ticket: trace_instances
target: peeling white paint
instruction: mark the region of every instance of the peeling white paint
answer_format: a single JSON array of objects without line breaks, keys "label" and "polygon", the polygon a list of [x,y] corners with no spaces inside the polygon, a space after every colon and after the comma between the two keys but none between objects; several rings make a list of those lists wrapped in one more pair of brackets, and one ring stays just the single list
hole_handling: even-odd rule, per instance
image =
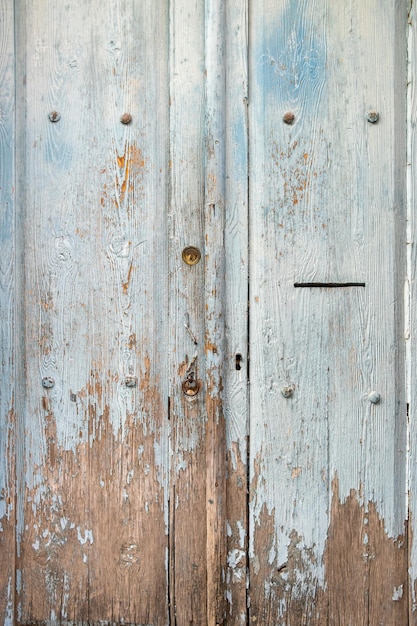
[{"label": "peeling white paint", "polygon": [[399,601],[403,596],[404,591],[403,586],[403,585],[398,586],[400,587],[394,587],[392,598],[393,601]]},{"label": "peeling white paint", "polygon": [[87,543],[88,540],[90,544],[93,544],[94,539],[93,538],[93,531],[91,530],[87,530],[83,531],[83,535],[80,527],[77,527],[77,537],[81,545],[83,545]]},{"label": "peeling white paint", "polygon": [[7,593],[7,602],[4,617],[4,626],[13,626],[14,622],[13,605],[14,607],[14,597],[13,584],[14,582],[11,577],[8,578]]},{"label": "peeling white paint", "polygon": [[242,521],[238,520],[237,525],[239,533],[239,544],[242,549],[245,547],[246,534],[246,530],[245,526]]},{"label": "peeling white paint", "polygon": [[230,551],[229,550],[227,561],[228,565],[231,569],[235,569],[241,566],[242,562],[245,558],[246,554],[243,550],[234,549]]}]

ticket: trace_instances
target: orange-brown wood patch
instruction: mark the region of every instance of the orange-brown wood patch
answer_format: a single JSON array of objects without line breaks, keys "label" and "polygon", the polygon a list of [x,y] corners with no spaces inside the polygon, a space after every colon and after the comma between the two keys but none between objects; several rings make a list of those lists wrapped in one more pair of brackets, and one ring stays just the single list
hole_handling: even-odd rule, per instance
[{"label": "orange-brown wood patch", "polygon": [[47,615],[52,620],[149,624],[166,625],[168,596],[166,566],[168,543],[164,506],[163,470],[155,456],[155,445],[158,441],[160,428],[166,418],[159,397],[154,392],[150,408],[155,426],[153,433],[141,414],[129,415],[123,432],[114,433],[107,406],[98,415],[93,396],[85,419],[89,422],[89,441],[79,444],[74,451],[64,451],[57,445],[54,433],[55,416],[45,410],[46,457],[44,467],[34,469],[43,479],[25,491],[24,533],[21,538],[21,556],[19,564],[22,574],[22,586],[20,594],[20,622],[43,623]]},{"label": "orange-brown wood patch", "polygon": [[316,563],[313,549],[302,547],[302,539],[294,529],[290,539],[287,562],[278,568],[275,563],[269,563],[269,554],[274,542],[275,530],[275,519],[264,506],[255,533],[254,556],[251,560],[250,601],[251,622],[273,626],[283,625],[287,626],[337,624],[341,626],[357,626],[369,624],[408,624],[407,575],[407,529],[404,525],[404,535],[394,538],[388,537],[384,529],[384,522],[380,517],[374,503],[362,504],[359,496],[354,489],[342,504],[339,498],[338,481],[334,478],[332,488],[332,500],[328,533],[323,561],[325,566],[325,577],[324,584],[312,574]]}]

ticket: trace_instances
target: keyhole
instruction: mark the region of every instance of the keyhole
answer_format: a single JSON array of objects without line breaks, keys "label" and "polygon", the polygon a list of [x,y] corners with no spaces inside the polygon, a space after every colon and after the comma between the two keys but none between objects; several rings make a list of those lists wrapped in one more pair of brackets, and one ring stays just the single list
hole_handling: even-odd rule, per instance
[{"label": "keyhole", "polygon": [[242,355],[239,353],[237,353],[235,359],[235,369],[239,371],[242,369],[241,363],[242,361]]}]

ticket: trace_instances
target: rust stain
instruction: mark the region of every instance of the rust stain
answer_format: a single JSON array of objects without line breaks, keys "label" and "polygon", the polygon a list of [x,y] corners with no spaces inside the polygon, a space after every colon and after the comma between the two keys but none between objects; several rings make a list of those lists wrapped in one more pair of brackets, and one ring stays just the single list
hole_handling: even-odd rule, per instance
[{"label": "rust stain", "polygon": [[122,283],[122,287],[124,295],[127,295],[130,281],[133,267],[133,261],[131,261],[129,268],[126,282]]},{"label": "rust stain", "polygon": [[141,150],[134,145],[129,145],[124,155],[116,155],[117,163],[119,169],[122,170],[122,180],[120,184],[118,177],[119,198],[118,205],[123,204],[127,190],[133,191],[134,185],[130,182],[130,178],[133,174],[135,176],[143,171],[145,164],[145,160],[142,155]]}]

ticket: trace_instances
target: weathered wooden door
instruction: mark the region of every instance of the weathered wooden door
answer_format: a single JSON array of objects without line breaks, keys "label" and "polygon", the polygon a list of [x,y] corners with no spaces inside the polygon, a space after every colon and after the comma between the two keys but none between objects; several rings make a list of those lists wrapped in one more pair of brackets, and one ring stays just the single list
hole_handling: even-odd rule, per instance
[{"label": "weathered wooden door", "polygon": [[417,554],[412,528],[417,476],[414,362],[415,313],[415,75],[414,8],[405,2],[305,0],[116,0],[112,2],[93,0],[2,0],[0,19],[1,376],[0,455],[0,618],[4,624],[245,625],[416,625]]}]

